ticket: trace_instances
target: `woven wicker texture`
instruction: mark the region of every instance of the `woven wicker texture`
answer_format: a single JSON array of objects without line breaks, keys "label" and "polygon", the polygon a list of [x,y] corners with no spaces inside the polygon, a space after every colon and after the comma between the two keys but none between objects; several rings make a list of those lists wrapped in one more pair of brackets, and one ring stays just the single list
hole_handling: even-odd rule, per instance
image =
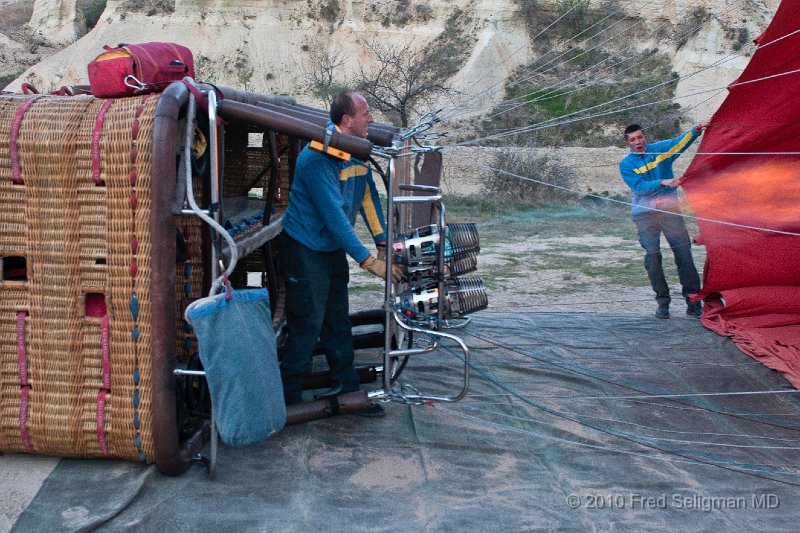
[{"label": "woven wicker texture", "polygon": [[[188,259],[185,263],[177,265],[176,280],[176,316],[180,326],[177,327],[176,352],[182,362],[186,362],[190,355],[197,352],[198,347],[195,336],[186,322],[184,316],[185,309],[193,301],[204,296],[203,291],[203,278],[202,237],[203,223],[197,216],[178,216],[176,224],[187,249]],[[195,194],[197,198],[200,193],[199,180],[195,180]]]},{"label": "woven wicker texture", "polygon": [[[8,137],[19,109],[29,98],[4,96],[0,101],[0,256],[19,255],[26,259],[28,282],[3,280],[0,303],[0,447],[6,451],[24,451],[63,456],[91,457],[106,456],[149,461],[153,459],[150,353],[149,181],[153,115],[157,96],[118,99],[101,111],[105,101],[87,97],[41,97],[26,110],[19,124],[18,151],[23,185],[13,185]],[[30,389],[27,410],[20,402],[20,358],[18,318],[20,310],[29,312],[24,330],[24,348]],[[108,357],[104,371],[102,315],[87,316],[87,294],[98,295],[90,298],[106,305],[108,320]],[[92,162],[93,134],[98,132],[99,158]],[[21,438],[27,429],[29,447]],[[101,130],[96,119],[104,112]],[[139,309],[132,313],[134,295]],[[23,410],[28,418],[21,424]]]}]

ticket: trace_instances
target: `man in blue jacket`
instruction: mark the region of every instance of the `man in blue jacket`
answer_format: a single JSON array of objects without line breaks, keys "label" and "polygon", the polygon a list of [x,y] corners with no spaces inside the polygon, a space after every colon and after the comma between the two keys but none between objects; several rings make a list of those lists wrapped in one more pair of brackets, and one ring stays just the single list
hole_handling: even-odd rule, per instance
[{"label": "man in blue jacket", "polygon": [[673,252],[684,297],[687,303],[686,314],[699,318],[702,312],[702,303],[689,301],[688,296],[700,290],[700,279],[692,258],[690,238],[682,217],[677,190],[681,180],[674,177],[672,166],[674,162],[702,133],[708,127],[708,122],[701,122],[688,131],[672,139],[649,144],[639,124],[633,124],[624,129],[625,141],[631,152],[620,162],[619,169],[623,179],[633,192],[632,215],[637,228],[640,244],[646,251],[644,263],[658,306],[654,316],[661,319],[669,318],[670,293],[663,271],[659,234],[663,233]]},{"label": "man in blue jacket", "polygon": [[[313,349],[318,337],[323,345],[330,372],[331,395],[357,391],[360,385],[355,368],[348,300],[349,267],[346,255],[350,256],[366,270],[384,279],[386,275],[385,246],[386,242],[385,223],[370,167],[365,162],[352,158],[344,160],[306,145],[298,157],[288,205],[283,221],[280,257],[286,288],[287,339],[281,367],[286,404],[300,403],[304,376],[311,371]],[[373,120],[367,101],[357,92],[338,93],[332,100],[329,127],[335,126],[342,133],[366,138],[368,126]],[[367,224],[379,253],[377,258],[361,243],[353,227],[359,210]],[[377,417],[383,414],[383,408],[376,404],[367,409]],[[393,265],[392,279],[399,281],[400,269]]]}]

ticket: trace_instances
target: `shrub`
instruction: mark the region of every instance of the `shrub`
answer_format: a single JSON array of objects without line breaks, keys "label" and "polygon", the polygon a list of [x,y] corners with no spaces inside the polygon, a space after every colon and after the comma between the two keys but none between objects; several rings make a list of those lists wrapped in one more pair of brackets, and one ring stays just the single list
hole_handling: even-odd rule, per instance
[{"label": "shrub", "polygon": [[710,15],[703,6],[698,6],[693,9],[689,15],[681,20],[676,26],[674,40],[678,49],[684,46],[689,39],[699,33],[705,23],[710,17]]},{"label": "shrub", "polygon": [[590,4],[589,0],[558,0],[556,7],[560,21],[559,25],[574,31],[582,30],[585,26],[590,14]]},{"label": "shrub", "polygon": [[[670,57],[656,50],[646,50],[632,53],[624,57],[597,50],[578,56],[583,50],[577,49],[572,60],[567,60],[551,71],[543,70],[534,78],[528,72],[536,69],[540,61],[535,60],[526,68],[517,71],[507,86],[506,101],[497,106],[492,116],[481,125],[481,136],[489,136],[496,132],[524,126],[532,126],[518,135],[503,137],[499,142],[521,146],[549,146],[556,140],[560,145],[603,146],[620,144],[619,132],[628,124],[648,122],[648,126],[657,128],[649,133],[664,138],[677,134],[680,130],[681,115],[679,105],[669,101],[674,96],[675,84],[664,84],[665,80],[676,79],[676,74],[671,71]],[[600,64],[606,68],[596,74],[588,76],[582,72],[587,69],[586,62]]]},{"label": "shrub", "polygon": [[159,14],[167,14],[174,13],[175,7],[175,0],[127,0],[120,6],[123,8],[132,12],[143,13],[152,16]]},{"label": "shrub", "polygon": [[735,28],[729,27],[726,30],[726,35],[733,43],[732,47],[734,51],[740,51],[744,46],[752,43],[749,31],[746,27]]},{"label": "shrub", "polygon": [[577,179],[577,175],[573,169],[563,164],[560,159],[548,153],[525,150],[504,149],[497,152],[492,166],[497,170],[484,181],[483,194],[487,197],[491,197],[496,201],[529,205],[544,205],[574,203],[578,201],[578,195],[570,190]]},{"label": "shrub", "polygon": [[7,33],[12,31],[19,30],[30,20],[33,12],[33,2],[28,2],[6,5],[2,6],[3,13],[0,19],[0,30]]},{"label": "shrub", "polygon": [[17,71],[5,73],[0,74],[0,91],[22,74],[23,70],[17,70]]},{"label": "shrub", "polygon": [[319,17],[323,20],[332,23],[336,22],[339,16],[340,12],[340,6],[338,0],[328,0],[322,3],[319,8]]},{"label": "shrub", "polygon": [[83,13],[86,23],[87,31],[95,27],[98,23],[99,19],[106,7],[107,0],[78,0],[78,9]]}]

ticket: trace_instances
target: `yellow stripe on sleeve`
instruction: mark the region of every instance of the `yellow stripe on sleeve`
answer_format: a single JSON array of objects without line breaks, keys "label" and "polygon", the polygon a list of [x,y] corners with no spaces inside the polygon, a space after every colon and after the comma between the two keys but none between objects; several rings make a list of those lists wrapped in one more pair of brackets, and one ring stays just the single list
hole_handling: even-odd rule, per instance
[{"label": "yellow stripe on sleeve", "polygon": [[352,165],[340,171],[339,178],[340,181],[346,181],[351,178],[366,175],[369,169],[366,165],[360,164]]},{"label": "yellow stripe on sleeve", "polygon": [[362,203],[362,207],[366,216],[367,223],[373,237],[378,235],[383,232],[380,219],[378,216],[377,211],[372,199],[369,186],[367,185]]},{"label": "yellow stripe on sleeve", "polygon": [[643,174],[654,168],[663,161],[673,156],[686,146],[691,140],[693,133],[689,132],[674,146],[668,151],[656,157],[654,161],[633,170],[637,174]]}]

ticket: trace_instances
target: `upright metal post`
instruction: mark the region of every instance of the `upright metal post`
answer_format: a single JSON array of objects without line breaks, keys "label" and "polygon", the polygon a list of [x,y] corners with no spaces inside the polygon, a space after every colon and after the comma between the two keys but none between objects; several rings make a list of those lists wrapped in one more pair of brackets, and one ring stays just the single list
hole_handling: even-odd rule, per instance
[{"label": "upright metal post", "polygon": [[[220,197],[218,159],[217,130],[217,103],[215,90],[208,90],[207,104],[208,103],[209,126],[210,170],[210,194],[212,217],[218,224],[220,221],[220,212],[219,207]],[[211,247],[211,279],[216,280],[219,275],[218,258],[217,246],[221,244],[218,236],[213,236],[214,241]]]},{"label": "upright metal post", "polygon": [[387,169],[387,223],[386,236],[387,240],[386,257],[386,272],[384,306],[384,358],[383,387],[385,392],[389,393],[391,388],[392,367],[391,369],[392,331],[391,325],[394,304],[393,299],[392,265],[394,255],[392,247],[394,240],[393,224],[394,200],[393,187],[396,161],[396,157],[392,156],[389,161]]}]

